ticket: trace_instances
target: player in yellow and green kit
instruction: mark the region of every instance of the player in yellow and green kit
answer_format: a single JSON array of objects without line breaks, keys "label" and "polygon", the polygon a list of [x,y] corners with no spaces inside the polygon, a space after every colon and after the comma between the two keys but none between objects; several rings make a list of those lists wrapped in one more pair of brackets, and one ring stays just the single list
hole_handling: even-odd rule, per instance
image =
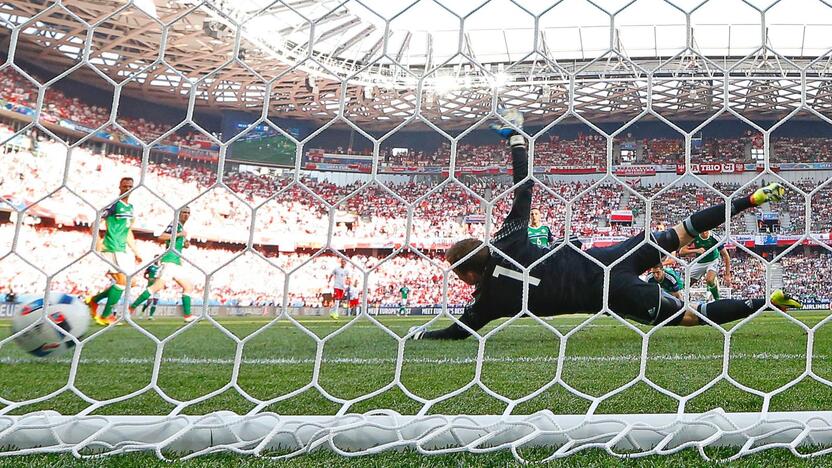
[{"label": "player in yellow and green kit", "polygon": [[528,228],[528,236],[531,244],[541,247],[548,248],[554,240],[554,237],[549,227],[542,225],[542,216],[540,210],[537,208],[533,208],[530,212],[530,222]]},{"label": "player in yellow and green kit", "polygon": [[[719,269],[719,259],[722,258],[725,266],[723,278],[727,287],[731,282],[731,271],[730,256],[722,243],[711,232],[706,230],[697,235],[689,245],[681,247],[678,253],[683,256],[690,255],[703,255],[690,268],[690,277],[692,282],[696,281],[705,276],[706,287],[713,297],[714,300],[720,300],[719,287],[717,279],[717,273]],[[718,246],[706,254],[704,253],[715,246]]]},{"label": "player in yellow and green kit", "polygon": [[158,239],[165,241],[167,250],[160,258],[161,270],[158,279],[144,291],[138,297],[130,306],[131,313],[154,294],[163,289],[169,280],[173,280],[183,289],[182,300],[184,321],[191,322],[197,318],[191,313],[191,306],[192,300],[190,295],[193,290],[193,285],[182,268],[181,251],[188,246],[187,233],[183,227],[190,217],[190,208],[186,206],[180,210],[176,227],[172,223]]},{"label": "player in yellow and green kit", "polygon": [[[131,229],[134,217],[134,208],[129,202],[129,192],[133,189],[134,183],[133,178],[125,177],[119,181],[119,190],[120,198],[104,210],[101,217],[105,224],[105,235],[100,239],[98,226],[93,226],[92,234],[96,240],[96,250],[101,252],[103,257],[111,264],[108,274],[115,282],[110,287],[94,296],[87,298],[86,302],[95,321],[100,325],[107,325],[117,320],[113,309],[120,299],[126,286],[126,272],[132,272],[136,264],[143,262],[135,244],[135,240]],[[98,314],[98,302],[105,298],[107,302],[103,312]],[[132,253],[132,256],[127,253],[128,246]]]}]

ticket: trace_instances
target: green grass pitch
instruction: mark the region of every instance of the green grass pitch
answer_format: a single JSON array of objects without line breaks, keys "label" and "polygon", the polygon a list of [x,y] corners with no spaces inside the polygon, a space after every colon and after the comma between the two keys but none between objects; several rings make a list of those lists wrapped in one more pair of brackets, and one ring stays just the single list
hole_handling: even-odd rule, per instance
[{"label": "green grass pitch", "polygon": [[[556,378],[584,394],[601,397],[639,376],[643,338],[614,318],[599,317],[577,330],[590,316],[576,315],[543,320],[568,338],[564,345],[556,335],[531,318],[519,319],[486,340],[480,381],[493,391],[518,402],[511,412],[525,415],[545,408],[557,414],[585,414],[592,403],[557,384],[531,399],[523,398]],[[325,341],[319,384],[334,397],[350,401],[393,382],[398,343],[365,318],[350,319],[307,318],[299,321],[321,339],[346,326],[341,333]],[[765,312],[732,333],[727,374],[741,384],[769,393],[781,389],[807,371],[807,332],[778,313]],[[277,321],[249,340],[243,349],[238,385],[255,399],[269,400],[305,386],[312,380],[317,343],[289,321]],[[222,387],[231,381],[236,343],[208,321],[201,321],[166,343],[157,386],[176,400],[188,401]],[[108,400],[142,389],[151,382],[156,344],[130,325],[110,328],[84,346],[74,386],[97,400]],[[724,335],[712,327],[676,328],[659,329],[649,340],[645,375],[653,382],[681,396],[692,394],[719,376],[723,368]],[[456,342],[410,341],[405,348],[400,381],[412,392],[426,399],[435,399],[464,386],[475,378],[478,341],[471,339]],[[10,343],[0,348],[0,397],[15,401],[35,398],[63,387],[69,376],[69,357],[42,359],[31,357]],[[596,413],[642,413],[677,412],[680,403],[641,382],[622,392],[605,398],[597,405]],[[686,412],[704,412],[718,407],[730,412],[762,410],[764,398],[743,391],[723,379],[685,404]],[[808,377],[770,398],[770,411],[832,409],[832,389]],[[430,414],[502,414],[508,405],[476,386],[458,396],[431,405]],[[314,389],[262,409],[282,414],[334,414],[342,405],[329,401]],[[93,414],[166,414],[175,408],[151,391],[140,396],[98,408]],[[385,408],[411,415],[423,406],[395,388],[370,399],[351,403],[349,413]],[[223,409],[245,414],[256,407],[232,389],[206,401],[183,408],[183,414],[200,414]],[[810,367],[820,377],[832,378],[832,326],[815,330]],[[86,409],[89,404],[67,390],[49,401],[14,409],[12,415],[47,409],[70,415]],[[268,318],[230,318],[218,320],[228,333],[242,339],[263,328]],[[503,464],[512,461],[510,454],[439,457],[437,463]],[[361,458],[356,461],[373,465],[392,463],[417,464],[426,463],[420,455],[404,453]],[[183,326],[179,320],[136,321],[161,341]],[[397,334],[404,335],[410,326],[426,322],[428,318],[383,317],[379,320]],[[825,318],[830,311],[796,312],[791,316],[811,328]],[[673,458],[650,457],[651,463],[677,465],[701,461],[696,454],[683,454]],[[614,462],[603,453],[586,452],[575,459],[588,464]],[[40,456],[5,460],[46,464],[70,458]],[[332,464],[341,459],[321,453],[299,463]],[[790,459],[786,454],[756,456],[757,463]],[[197,466],[231,460],[230,454],[195,462]],[[9,321],[0,321],[0,335],[9,335]],[[561,369],[557,366],[560,349],[566,350]],[[135,456],[145,466],[154,459]],[[486,332],[505,321],[491,323]]]}]

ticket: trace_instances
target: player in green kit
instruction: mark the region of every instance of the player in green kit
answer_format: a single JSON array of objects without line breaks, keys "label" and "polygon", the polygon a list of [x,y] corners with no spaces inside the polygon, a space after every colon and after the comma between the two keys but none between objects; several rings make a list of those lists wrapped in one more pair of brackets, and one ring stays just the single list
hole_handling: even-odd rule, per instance
[{"label": "player in green kit", "polygon": [[159,239],[165,241],[167,250],[160,258],[161,270],[158,279],[138,296],[130,306],[131,313],[154,294],[163,289],[169,280],[175,281],[183,290],[182,299],[184,321],[189,322],[196,320],[196,316],[191,314],[191,293],[193,289],[193,285],[186,275],[181,263],[181,255],[182,249],[188,246],[187,233],[183,228],[190,215],[190,209],[186,206],[180,210],[177,224],[168,226]]},{"label": "player in green kit", "polygon": [[[119,190],[120,198],[104,210],[101,217],[105,224],[105,235],[100,239],[98,226],[93,226],[92,231],[96,248],[111,265],[107,274],[113,279],[114,283],[107,289],[85,300],[95,321],[100,325],[105,326],[118,321],[112,309],[120,300],[126,286],[127,279],[126,272],[132,272],[136,264],[143,262],[135,245],[135,240],[131,229],[134,217],[134,210],[133,205],[129,204],[129,192],[133,189],[134,183],[132,177],[123,177],[119,183]],[[106,298],[107,302],[103,312],[98,314],[98,302]],[[126,254],[128,246],[133,255]]]},{"label": "player in green kit", "polygon": [[410,289],[404,284],[399,291],[401,296],[399,308],[398,313],[402,316],[406,315],[406,309],[408,304],[408,300]]},{"label": "player in green kit", "polygon": [[554,237],[549,227],[542,225],[542,216],[540,210],[537,208],[533,208],[530,212],[530,222],[528,228],[528,236],[531,244],[541,247],[548,248],[554,240]]},{"label": "player in green kit", "polygon": [[661,265],[657,265],[650,269],[650,273],[647,278],[647,282],[657,284],[666,292],[679,299],[683,299],[681,291],[683,290],[683,282],[676,271],[671,268],[666,268]]},{"label": "player in green kit", "polygon": [[694,263],[690,268],[690,277],[692,282],[696,281],[704,276],[707,288],[715,300],[719,300],[719,287],[717,279],[717,274],[719,267],[719,258],[721,257],[725,265],[725,269],[723,278],[727,287],[731,282],[731,272],[730,257],[727,251],[717,238],[709,231],[704,231],[696,236],[691,244],[680,248],[679,254],[683,256],[693,255],[697,256],[702,255],[712,247],[717,246],[714,250],[712,250]]},{"label": "player in green kit", "polygon": [[[154,316],[156,311],[156,307],[158,303],[158,298],[157,294],[153,294],[142,306],[140,313],[140,317],[145,315],[149,306],[149,313],[147,316],[148,320],[154,320]],[[150,288],[158,279],[161,267],[158,263],[154,263],[145,268],[144,276],[147,281],[148,288]]]}]

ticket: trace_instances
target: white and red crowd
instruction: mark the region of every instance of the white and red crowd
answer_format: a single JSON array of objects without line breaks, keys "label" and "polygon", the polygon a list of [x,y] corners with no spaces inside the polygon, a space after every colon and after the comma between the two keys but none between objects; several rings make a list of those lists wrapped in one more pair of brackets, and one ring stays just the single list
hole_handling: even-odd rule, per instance
[{"label": "white and red crowd", "polygon": [[[228,172],[221,177],[209,166],[149,163],[143,179],[139,158],[115,154],[99,154],[83,146],[68,150],[65,146],[30,132],[31,146],[4,146],[0,159],[0,197],[20,207],[31,205],[14,254],[6,258],[0,272],[0,288],[8,286],[19,292],[42,289],[45,279],[27,261],[55,276],[50,287],[84,294],[105,286],[104,263],[90,253],[90,233],[61,226],[90,226],[97,212],[115,199],[119,178],[132,175],[141,185],[130,197],[136,209],[135,228],[159,234],[173,219],[173,208],[188,204],[193,213],[186,229],[194,240],[222,242],[223,247],[191,246],[186,251],[194,277],[202,277],[198,292],[214,302],[249,304],[282,303],[285,273],[290,271],[288,303],[318,306],[330,288],[326,279],[338,260],[334,255],[310,253],[325,245],[331,228],[334,248],[362,239],[367,246],[444,245],[459,238],[486,236],[484,220],[488,216],[498,226],[511,207],[511,184],[503,177],[467,176],[454,183],[439,178],[378,183],[367,180],[340,184],[307,174],[294,183],[292,178],[249,172]],[[644,227],[643,203],[620,187],[578,180],[566,183],[554,181],[536,191],[534,203],[557,236],[564,236],[568,204],[559,198],[572,201],[570,234],[632,235]],[[350,255],[355,278],[370,304],[398,304],[399,287],[406,284],[412,292],[409,304],[441,304],[444,260],[427,249],[425,254],[401,253],[388,259],[385,253]],[[536,164],[603,165],[606,160],[606,140],[598,136],[581,135],[571,139],[555,137],[539,141],[535,148]],[[665,190],[653,204],[650,226],[672,224],[696,209],[723,201],[714,192],[689,185],[677,185]],[[109,108],[90,105],[50,87],[45,96],[43,113],[96,128],[109,119]],[[773,138],[774,154],[791,162],[832,160],[827,149],[832,138]],[[741,138],[705,140],[698,152],[701,161],[742,162],[759,141],[750,134]],[[37,99],[36,87],[8,68],[0,73],[0,99],[11,104],[32,105]],[[457,165],[508,165],[508,153],[503,145],[459,145]],[[685,150],[681,140],[658,138],[642,142],[646,160],[655,164],[676,164]],[[383,154],[386,164],[424,166],[448,163],[450,148],[444,145],[429,155],[414,150],[400,155]],[[812,228],[828,230],[832,224],[832,197],[825,186],[812,197]],[[166,131],[169,125],[125,117],[118,121],[144,141],[151,141]],[[792,196],[782,209],[781,218],[788,217],[787,232],[801,232],[805,223],[803,198]],[[449,274],[448,301],[454,305],[468,301],[471,290]],[[634,225],[611,224],[608,219],[613,210],[633,210]],[[139,240],[140,248],[147,259],[161,254],[162,244]],[[243,248],[252,237],[255,245],[278,245],[279,249],[265,249],[266,259]],[[795,256],[787,261],[829,266],[828,257]],[[0,246],[11,246],[14,229],[10,224],[0,225]],[[634,188],[648,197],[664,187],[641,184]],[[58,227],[40,228],[37,217],[53,217]],[[739,184],[717,183],[714,187],[727,194],[739,188]],[[167,142],[187,145],[192,135],[173,135]],[[810,286],[795,283],[798,294],[820,294]],[[818,182],[798,179],[796,186],[809,192]],[[0,124],[0,142],[14,135],[10,127]],[[496,200],[489,211],[483,200]],[[745,232],[741,222],[734,232]],[[67,269],[57,268],[78,260]],[[173,289],[162,293],[174,297]],[[213,273],[206,283],[204,273]]]}]

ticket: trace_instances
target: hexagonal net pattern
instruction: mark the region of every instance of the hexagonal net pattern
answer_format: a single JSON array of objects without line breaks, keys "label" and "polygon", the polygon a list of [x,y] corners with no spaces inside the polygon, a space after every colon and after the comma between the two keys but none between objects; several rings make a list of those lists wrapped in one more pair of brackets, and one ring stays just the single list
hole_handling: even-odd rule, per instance
[{"label": "hexagonal net pattern", "polygon": [[[189,458],[217,451],[285,458],[324,448],[349,457],[405,447],[424,454],[510,450],[518,460],[552,460],[594,447],[616,456],[668,454],[695,447],[704,457],[735,458],[777,446],[804,457],[825,454],[832,439],[831,382],[823,377],[826,315],[808,319],[776,310],[770,299],[729,328],[707,316],[689,287],[677,312],[645,326],[614,306],[616,266],[633,257],[634,249],[606,264],[587,248],[630,238],[677,261],[684,283],[690,283],[699,260],[663,249],[648,232],[710,204],[731,203],[773,180],[785,185],[793,227],[787,248],[765,256],[756,246],[775,242],[727,211],[720,233],[733,247],[735,278],[757,277],[756,288],[722,288],[744,299],[770,296],[779,282],[788,284],[799,247],[809,244],[827,256],[829,236],[814,209],[827,209],[827,181],[813,184],[787,171],[824,168],[776,154],[793,136],[790,125],[830,126],[829,54],[809,44],[818,31],[807,25],[797,34],[786,26],[819,21],[789,16],[810,1],[735,2],[752,26],[718,26],[707,18],[728,8],[713,1],[484,1],[462,7],[451,2],[310,2],[306,1],[178,2],[57,0],[0,4],[4,48],[0,212],[0,291],[5,293],[0,325],[20,309],[11,299],[54,301],[54,292],[81,295],[103,289],[99,328],[76,337],[47,317],[1,339],[0,455],[70,452],[78,457],[152,450],[161,458]],[[515,269],[498,270],[519,282],[517,309],[501,311],[501,320],[476,330],[460,319],[460,298],[468,293],[441,254],[456,240],[473,236]],[[588,315],[561,316],[558,304],[546,304],[547,317],[531,299],[538,265],[569,254],[598,270],[599,307]],[[564,240],[579,234],[585,246],[558,240],[535,262],[512,258],[494,241],[518,189],[535,184],[535,202]],[[71,348],[64,356],[32,358],[14,345],[26,333],[44,327],[54,329]],[[528,171],[513,170],[504,144],[482,143],[489,123],[519,131],[528,147]],[[636,229],[617,236],[582,231],[587,219],[623,207]],[[103,247],[97,239],[129,217],[134,233],[122,247]],[[423,330],[451,324],[471,336],[461,341],[417,340]],[[130,311],[155,293],[153,279],[162,285],[155,324]],[[164,125],[136,108],[157,106],[179,119]],[[405,148],[419,139],[442,142],[431,157]],[[553,131],[583,128],[563,150]],[[443,231],[444,217],[466,218],[466,227]],[[376,286],[397,298],[392,305],[369,297]],[[417,311],[430,319],[385,317],[383,312]],[[336,319],[343,291],[355,315]],[[657,143],[635,142],[631,134],[661,133]],[[505,119],[504,108],[522,112],[526,126]],[[243,117],[216,130],[217,113]],[[743,137],[720,137],[724,126],[743,128]],[[333,297],[308,291],[330,283],[338,290]],[[811,12],[827,15],[832,5],[814,1]],[[704,326],[674,327],[680,316]],[[114,208],[129,197],[130,215]],[[411,27],[435,19],[437,30]],[[121,175],[135,182],[115,191]],[[783,38],[803,34],[800,47]],[[309,303],[316,294],[335,305]],[[338,283],[350,268],[354,283]],[[161,265],[158,279],[147,274]]]}]

